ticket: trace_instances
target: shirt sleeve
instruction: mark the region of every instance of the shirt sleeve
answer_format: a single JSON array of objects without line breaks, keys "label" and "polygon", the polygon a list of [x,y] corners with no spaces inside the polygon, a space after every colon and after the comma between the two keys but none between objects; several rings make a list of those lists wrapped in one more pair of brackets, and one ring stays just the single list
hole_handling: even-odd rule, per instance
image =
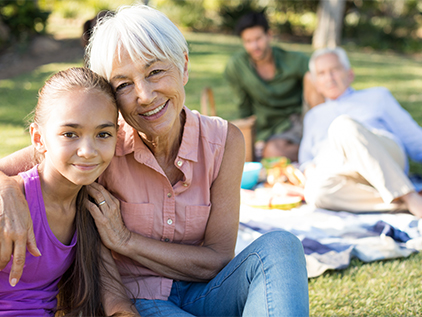
[{"label": "shirt sleeve", "polygon": [[241,84],[241,80],[239,76],[238,70],[233,58],[228,61],[225,71],[225,76],[235,94],[239,99],[238,110],[241,118],[249,117],[254,114],[253,108],[250,96],[248,94],[243,88]]},{"label": "shirt sleeve", "polygon": [[382,106],[385,114],[384,117],[385,122],[389,129],[400,141],[403,145],[407,155],[414,161],[418,162],[422,162],[422,129],[406,110],[402,108],[388,90],[386,90],[386,99]]},{"label": "shirt sleeve", "polygon": [[303,78],[306,73],[309,69],[309,58],[306,56],[302,54],[301,55],[300,70],[301,78]]}]

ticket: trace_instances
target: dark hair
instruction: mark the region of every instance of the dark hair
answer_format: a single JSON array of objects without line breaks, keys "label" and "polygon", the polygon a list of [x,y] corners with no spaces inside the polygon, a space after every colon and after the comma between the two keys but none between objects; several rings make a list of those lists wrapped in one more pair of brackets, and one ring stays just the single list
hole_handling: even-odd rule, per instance
[{"label": "dark hair", "polygon": [[77,234],[77,239],[75,259],[70,267],[63,276],[59,285],[58,304],[58,310],[55,316],[105,316],[101,303],[101,289],[105,285],[101,285],[100,272],[100,265],[104,265],[101,260],[101,240],[94,221],[90,213],[85,206],[88,195],[84,185],[78,193],[76,204],[77,209],[75,219]]},{"label": "dark hair", "polygon": [[269,29],[269,25],[266,17],[264,13],[264,11],[259,12],[253,11],[250,12],[242,16],[238,21],[235,28],[235,33],[239,36],[241,36],[241,33],[246,29],[258,26],[264,27],[263,28],[266,33]]},{"label": "dark hair", "polygon": [[95,17],[86,21],[83,25],[83,32],[81,38],[81,43],[84,48],[88,45],[90,37],[91,37],[93,30],[95,27],[98,21],[104,17],[109,14],[114,14],[110,11],[106,10],[102,11],[100,11]]}]

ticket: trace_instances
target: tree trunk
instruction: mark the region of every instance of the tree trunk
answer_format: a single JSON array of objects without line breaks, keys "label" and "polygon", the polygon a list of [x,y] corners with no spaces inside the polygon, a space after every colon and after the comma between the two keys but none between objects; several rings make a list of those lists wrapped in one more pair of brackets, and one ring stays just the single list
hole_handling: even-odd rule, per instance
[{"label": "tree trunk", "polygon": [[0,16],[0,48],[2,48],[3,44],[10,40],[10,30],[8,26],[4,24]]},{"label": "tree trunk", "polygon": [[313,35],[313,39],[312,44],[314,49],[326,47],[334,47],[340,45],[341,41],[341,35],[343,23],[343,18],[345,7],[346,0],[321,0],[319,4],[317,13],[318,19],[318,24],[316,29]]}]

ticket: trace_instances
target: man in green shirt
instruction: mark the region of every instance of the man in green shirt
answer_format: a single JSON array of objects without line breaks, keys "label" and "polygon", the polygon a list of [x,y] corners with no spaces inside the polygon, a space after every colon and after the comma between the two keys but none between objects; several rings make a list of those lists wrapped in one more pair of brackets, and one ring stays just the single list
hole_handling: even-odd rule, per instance
[{"label": "man in green shirt", "polygon": [[[262,148],[261,157],[285,156],[293,161],[297,161],[299,145],[302,135],[302,120],[301,116],[304,90],[316,93],[309,77],[304,75],[308,73],[308,57],[301,53],[286,51],[278,47],[271,47],[271,35],[268,23],[264,14],[256,12],[250,12],[241,18],[236,27],[236,33],[241,37],[245,50],[232,56],[225,69],[225,75],[240,100],[239,106],[240,116],[244,118],[252,115],[256,115],[256,147],[258,152]],[[321,97],[316,103],[325,101]]]}]

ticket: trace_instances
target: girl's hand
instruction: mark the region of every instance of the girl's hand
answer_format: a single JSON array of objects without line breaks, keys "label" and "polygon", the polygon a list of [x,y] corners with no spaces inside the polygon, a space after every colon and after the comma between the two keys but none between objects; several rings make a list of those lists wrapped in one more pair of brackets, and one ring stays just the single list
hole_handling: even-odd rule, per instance
[{"label": "girl's hand", "polygon": [[120,210],[120,202],[105,189],[104,187],[97,183],[93,183],[87,187],[89,195],[93,198],[96,203],[90,201],[87,203],[87,207],[94,219],[103,243],[106,247],[118,253],[123,253],[122,250],[131,237],[131,233],[124,224]]}]

